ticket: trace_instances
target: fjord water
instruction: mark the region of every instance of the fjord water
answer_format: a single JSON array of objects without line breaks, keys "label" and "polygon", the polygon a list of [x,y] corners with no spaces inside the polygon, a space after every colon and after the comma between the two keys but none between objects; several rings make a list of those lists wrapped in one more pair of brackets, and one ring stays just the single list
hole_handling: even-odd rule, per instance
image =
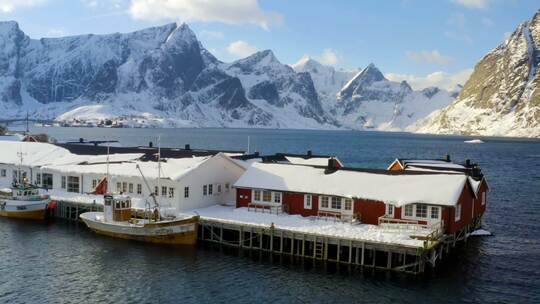
[{"label": "fjord water", "polygon": [[53,221],[41,223],[0,219],[0,303],[246,303],[356,303],[360,302],[387,303],[416,302],[449,303],[465,302],[478,303],[540,302],[540,140],[484,138],[485,144],[467,144],[463,141],[471,138],[371,132],[226,129],[109,129],[87,128],[45,128],[34,131],[44,131],[61,140],[96,139],[117,139],[124,145],[146,145],[161,135],[161,146],[181,147],[188,143],[194,148],[246,150],[249,135],[251,151],[302,153],[311,150],[317,154],[337,155],[347,166],[384,168],[397,157],[408,158],[440,158],[449,153],[457,162],[468,158],[480,164],[491,188],[488,201],[488,211],[484,218],[485,228],[493,233],[491,237],[471,238],[461,246],[433,272],[417,277],[406,275],[319,264],[314,267],[311,262],[282,257],[270,257],[248,252],[238,253],[202,245],[192,249],[157,246],[96,236],[82,225]]}]

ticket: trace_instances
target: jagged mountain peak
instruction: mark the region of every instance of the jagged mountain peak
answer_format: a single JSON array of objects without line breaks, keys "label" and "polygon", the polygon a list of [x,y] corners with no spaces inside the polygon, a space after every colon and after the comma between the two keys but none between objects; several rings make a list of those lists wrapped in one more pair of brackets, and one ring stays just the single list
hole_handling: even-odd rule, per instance
[{"label": "jagged mountain peak", "polygon": [[376,67],[374,63],[371,63],[359,73],[358,78],[360,78],[364,80],[364,81],[373,82],[386,80],[386,79],[380,70]]},{"label": "jagged mountain peak", "polygon": [[[304,56],[297,62],[291,66],[292,68],[298,72],[317,71],[325,67],[321,63],[309,56]],[[330,68],[332,67],[327,67]]]}]

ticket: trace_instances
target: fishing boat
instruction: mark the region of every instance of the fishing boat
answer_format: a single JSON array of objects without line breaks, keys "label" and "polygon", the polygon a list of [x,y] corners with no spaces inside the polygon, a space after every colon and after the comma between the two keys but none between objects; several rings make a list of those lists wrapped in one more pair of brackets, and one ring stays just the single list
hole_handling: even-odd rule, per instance
[{"label": "fishing boat", "polygon": [[197,233],[198,217],[187,215],[183,217],[174,217],[164,218],[160,217],[157,209],[155,209],[151,216],[144,218],[136,218],[132,217],[131,199],[130,196],[109,194],[104,196],[104,212],[87,212],[80,215],[81,220],[92,230],[96,233],[113,237],[153,243],[181,245],[192,245],[196,244],[197,238]]},{"label": "fishing boat", "polygon": [[[106,183],[107,192],[104,196],[104,203],[103,212],[87,212],[80,215],[81,220],[92,230],[99,234],[105,235],[118,238],[162,244],[181,245],[195,245],[197,240],[198,225],[199,217],[191,215],[163,217],[161,216],[156,194],[151,191],[150,187],[143,174],[141,168],[137,165],[139,171],[154,203],[153,209],[147,201],[143,218],[139,218],[133,217],[133,214],[131,197],[121,194],[113,194],[108,191],[108,182],[109,178],[108,163],[109,163],[107,154],[107,177],[102,181]],[[160,161],[160,156],[158,156],[158,172],[161,171]]]},{"label": "fishing boat", "polygon": [[45,218],[47,209],[50,199],[48,195],[41,195],[37,187],[28,183],[24,182],[22,184],[14,183],[10,189],[4,189],[0,190],[0,216],[12,218],[42,220]]}]

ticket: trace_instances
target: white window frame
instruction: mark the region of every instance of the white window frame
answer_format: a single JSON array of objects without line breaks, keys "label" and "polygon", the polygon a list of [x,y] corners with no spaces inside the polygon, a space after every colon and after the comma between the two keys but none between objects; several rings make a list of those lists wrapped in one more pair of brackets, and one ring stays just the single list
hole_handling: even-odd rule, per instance
[{"label": "white window frame", "polygon": [[207,185],[203,185],[203,196],[207,196],[207,195],[208,191],[207,193],[208,186]]},{"label": "white window frame", "polygon": [[95,189],[96,188],[98,183],[97,184],[98,180],[94,179],[92,179],[92,189]]},{"label": "white window frame", "polygon": [[[440,220],[441,216],[441,207],[439,206],[431,206],[430,205],[429,212],[428,216],[430,220]],[[432,217],[433,213],[433,209],[434,211],[436,207],[437,211],[437,217],[435,218]]]},{"label": "white window frame", "polygon": [[137,184],[137,194],[142,194],[142,184]]},{"label": "white window frame", "polygon": [[67,177],[65,176],[61,176],[61,188],[63,189],[67,189]]},{"label": "white window frame", "polygon": [[462,207],[460,203],[458,203],[455,208],[455,222],[459,222],[461,219],[461,215]]},{"label": "white window frame", "polygon": [[128,186],[128,191],[129,193],[133,193],[134,187],[133,188],[133,183],[129,183]]},{"label": "white window frame", "polygon": [[[274,191],[259,189],[252,189],[252,203],[273,204],[281,204],[283,203],[283,199],[282,192],[278,192]],[[264,196],[265,192],[266,194],[270,193],[270,195],[269,200],[264,200]]]},{"label": "white window frame", "polygon": [[[319,205],[320,209],[325,210],[330,210],[330,200],[331,200],[329,196],[322,196],[320,197],[320,201],[321,201]],[[326,201],[326,207],[323,206],[325,205],[324,201]]]},{"label": "white window frame", "polygon": [[313,196],[310,194],[305,194],[304,197],[304,209],[312,209],[313,203]]},{"label": "white window frame", "polygon": [[[402,207],[402,218],[413,218],[415,213],[415,209],[414,204],[408,204]],[[406,211],[409,206],[411,209],[411,215],[406,215]]]},{"label": "white window frame", "polygon": [[213,195],[213,186],[212,184],[208,184],[208,195]]},{"label": "white window frame", "polygon": [[272,192],[272,202],[278,204],[282,204],[282,193],[280,192]]},{"label": "white window frame", "polygon": [[395,210],[394,206],[390,204],[386,204],[386,209],[385,213],[387,216],[391,216],[393,219],[395,215]]},{"label": "white window frame", "polygon": [[169,187],[168,190],[168,197],[170,198],[174,198],[175,192],[173,187]]},{"label": "white window frame", "polygon": [[346,198],[342,200],[342,207],[345,212],[352,212],[354,204],[352,199],[348,198]]},{"label": "white window frame", "polygon": [[7,173],[6,169],[1,169],[0,172],[1,177],[6,177]]},{"label": "white window frame", "polygon": [[168,193],[168,191],[166,190],[168,190],[166,186],[161,186],[161,196],[166,197]]},{"label": "white window frame", "polygon": [[[442,208],[441,206],[437,206],[424,204],[416,204],[412,203],[414,204],[408,204],[401,207],[401,217],[402,219],[413,220],[431,222],[441,221],[442,212]],[[418,217],[417,214],[417,207],[418,205],[422,205],[427,206],[426,215],[426,217]],[[438,218],[432,218],[431,216],[432,208],[437,208],[438,210]],[[405,215],[405,210],[407,206],[411,206],[412,208],[412,216]],[[394,208],[394,212],[395,214],[395,210]]]}]

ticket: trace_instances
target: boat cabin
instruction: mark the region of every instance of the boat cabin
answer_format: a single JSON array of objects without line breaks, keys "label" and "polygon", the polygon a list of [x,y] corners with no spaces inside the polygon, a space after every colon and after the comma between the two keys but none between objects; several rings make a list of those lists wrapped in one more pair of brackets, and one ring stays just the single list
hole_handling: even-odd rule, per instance
[{"label": "boat cabin", "polygon": [[131,203],[131,199],[129,196],[121,195],[115,195],[109,194],[104,196],[104,209],[105,221],[128,221],[132,218]]}]

